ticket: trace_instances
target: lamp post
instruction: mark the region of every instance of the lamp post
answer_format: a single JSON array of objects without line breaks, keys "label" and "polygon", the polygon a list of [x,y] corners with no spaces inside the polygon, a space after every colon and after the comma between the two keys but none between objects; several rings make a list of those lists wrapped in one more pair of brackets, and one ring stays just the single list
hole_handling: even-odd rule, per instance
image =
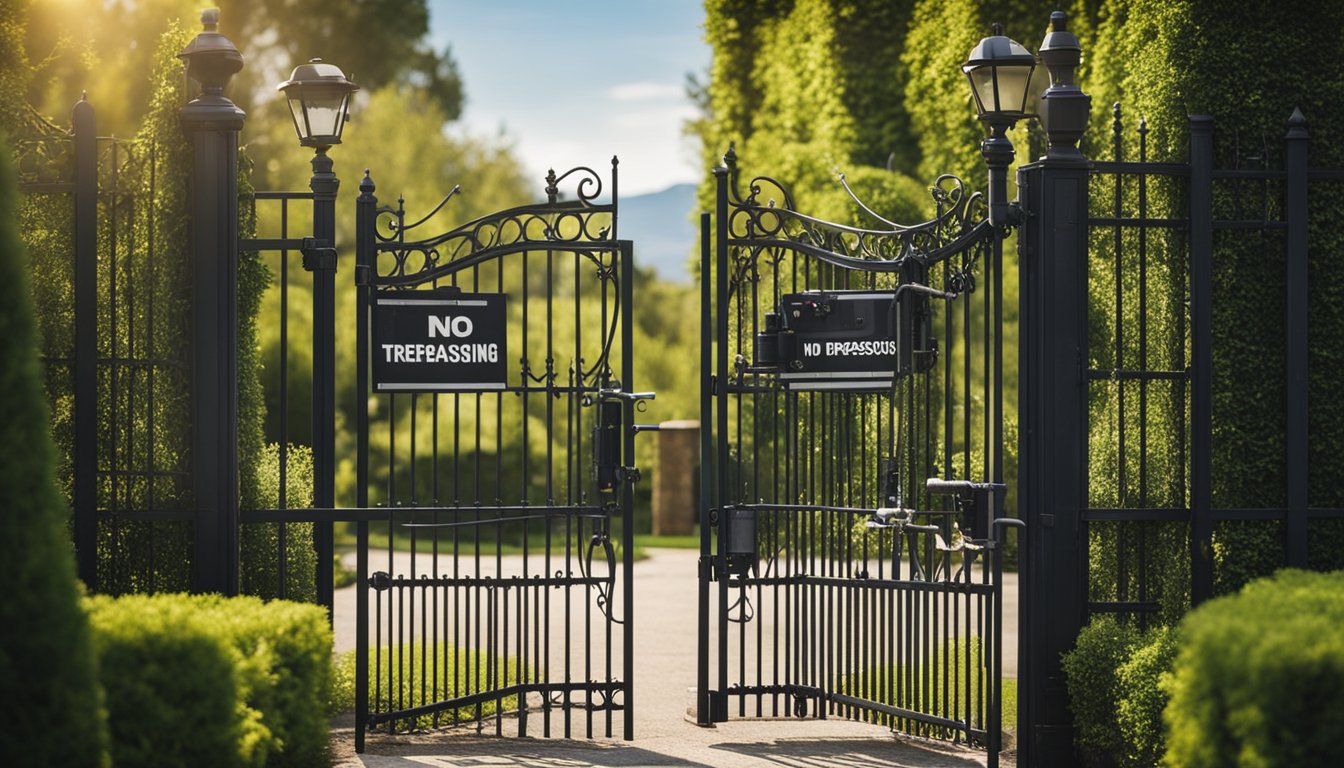
[{"label": "lamp post", "polygon": [[974,47],[962,68],[970,82],[979,118],[989,126],[990,132],[982,144],[982,154],[988,167],[990,223],[998,229],[1018,223],[1017,214],[1007,199],[1007,170],[1014,157],[1014,149],[1005,132],[1026,115],[1026,106],[1036,58],[1020,44],[1003,35],[1000,25],[994,24],[994,36],[984,38]]},{"label": "lamp post", "polygon": [[[300,145],[315,148],[310,185],[313,195],[313,238],[304,238],[303,267],[313,274],[313,342],[312,439],[314,470],[313,507],[320,509],[334,509],[335,441],[335,392],[334,371],[335,279],[337,255],[335,247],[335,203],[340,185],[327,152],[330,147],[340,143],[352,93],[358,89],[337,66],[315,59],[294,69],[289,80],[277,86],[286,96]],[[316,591],[318,602],[326,607],[332,619],[334,535],[332,522],[314,523],[314,546],[317,553]]]},{"label": "lamp post", "polygon": [[[1001,27],[995,23],[992,36],[981,39],[972,50],[962,68],[969,80],[979,119],[990,127],[981,149],[988,171],[988,219],[995,232],[990,248],[990,273],[994,282],[992,296],[1002,297],[1003,240],[1010,228],[1021,224],[1025,217],[1020,206],[1007,200],[1007,173],[1016,153],[1005,133],[1019,120],[1027,116],[1027,106],[1036,57],[1019,43],[1003,35]],[[993,447],[993,482],[1003,483],[1002,426],[1002,380],[996,380],[991,407],[995,434],[986,436]],[[1000,686],[990,686],[992,700],[986,725],[990,766],[997,766],[1001,745],[1002,707]],[[995,675],[1002,675],[1002,650],[1000,632],[995,631],[991,653]],[[995,338],[1002,339],[1002,307],[1000,298],[993,308]],[[990,521],[1003,517],[1003,496],[998,493],[989,514]],[[1002,553],[997,551],[994,555],[993,577],[996,584],[1002,584]],[[1002,378],[1002,343],[995,345],[994,377]],[[1002,601],[995,601],[993,610],[994,627],[1002,627]],[[994,538],[1001,537],[997,526],[992,526]]]}]

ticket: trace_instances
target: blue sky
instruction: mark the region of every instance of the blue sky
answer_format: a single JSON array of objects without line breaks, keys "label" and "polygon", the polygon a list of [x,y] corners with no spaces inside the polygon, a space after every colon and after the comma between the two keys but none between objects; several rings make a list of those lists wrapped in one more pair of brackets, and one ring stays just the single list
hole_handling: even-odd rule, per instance
[{"label": "blue sky", "polygon": [[472,134],[494,135],[503,129],[528,171],[539,179],[552,166],[559,170],[582,164],[604,170],[613,154],[620,157],[620,188],[622,196],[660,190],[677,183],[699,181],[703,174],[693,144],[682,136],[682,122],[696,114],[683,86],[688,72],[703,78],[710,61],[710,49],[703,39],[703,8],[699,0],[430,0],[432,40],[437,48],[449,44],[465,84],[466,100],[462,123]]}]

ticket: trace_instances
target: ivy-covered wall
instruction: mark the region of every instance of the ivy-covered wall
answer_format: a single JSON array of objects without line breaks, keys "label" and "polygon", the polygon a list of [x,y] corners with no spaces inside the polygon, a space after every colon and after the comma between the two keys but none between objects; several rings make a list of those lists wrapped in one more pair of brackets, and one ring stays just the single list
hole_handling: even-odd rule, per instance
[{"label": "ivy-covered wall", "polygon": [[[700,139],[705,169],[720,165],[723,153],[734,143],[745,175],[768,174],[787,184],[802,212],[834,221],[867,223],[836,180],[836,172],[843,172],[860,197],[885,218],[911,224],[929,217],[934,206],[923,184],[911,180],[918,158],[903,103],[903,33],[911,18],[909,5],[868,0],[804,0],[765,2],[742,0],[707,0],[705,30],[714,53],[709,80],[701,96],[706,113],[691,129]],[[713,181],[708,175],[701,189],[701,208],[713,210]]]},{"label": "ivy-covered wall", "polygon": [[[1109,138],[1110,103],[1121,102],[1126,114],[1148,120],[1150,160],[1184,160],[1187,156],[1187,115],[1202,114],[1215,118],[1216,167],[1273,167],[1281,163],[1287,119],[1296,107],[1307,117],[1312,167],[1344,168],[1339,105],[1344,102],[1344,61],[1336,53],[1339,29],[1344,29],[1344,2],[1314,4],[1307,24],[1300,8],[1279,4],[1208,0],[1111,0],[1101,4],[1093,18],[1097,35],[1083,43],[1092,60],[1081,86],[1094,97],[1089,154],[1099,155],[1098,142]],[[1215,508],[1286,508],[1285,407],[1284,241],[1277,233],[1248,237],[1235,230],[1215,231],[1213,318],[1213,504]],[[1310,190],[1309,275],[1309,507],[1344,507],[1344,459],[1337,447],[1344,443],[1344,407],[1337,396],[1336,372],[1344,360],[1343,261],[1344,238],[1330,222],[1344,202],[1344,189],[1337,184],[1313,183]],[[1215,529],[1216,592],[1228,592],[1283,565],[1283,532],[1278,523],[1227,522]],[[1218,183],[1215,189],[1215,217],[1226,219],[1282,215],[1276,189]],[[1335,568],[1344,563],[1340,523],[1318,520],[1312,524],[1310,562],[1313,568]],[[1176,206],[1183,191],[1178,188],[1150,192],[1151,205]],[[1166,287],[1168,303],[1185,301],[1177,271],[1172,271]]]},{"label": "ivy-covered wall", "polygon": [[[192,170],[192,149],[180,125],[179,110],[189,100],[177,55],[196,34],[175,21],[161,37],[155,54],[151,106],[134,138],[101,145],[98,256],[98,354],[100,359],[135,361],[118,367],[100,363],[98,404],[99,468],[115,470],[98,484],[98,591],[114,594],[187,590],[191,585],[192,523],[144,519],[140,511],[174,512],[189,521],[192,505],[190,479],[191,249],[188,180]],[[30,244],[31,268],[43,277],[34,286],[41,350],[54,365],[46,380],[66,492],[70,493],[68,463],[73,451],[73,381],[58,361],[70,355],[73,343],[73,222],[69,195],[34,194],[22,197],[17,216],[19,234]],[[262,429],[265,405],[260,383],[257,325],[261,299],[272,277],[257,253],[242,253],[238,278],[239,434],[240,504],[245,508],[271,508],[279,501],[276,448],[265,446]],[[277,595],[278,525],[248,525],[240,532],[242,590],[270,597]],[[311,525],[289,525],[287,596],[311,600],[315,594]],[[2,119],[13,128],[25,129],[22,81],[27,70],[22,45],[5,46],[0,76],[15,86],[0,88],[2,99],[18,98]],[[287,480],[289,506],[305,506],[311,502],[311,460],[301,451],[294,453]],[[43,179],[69,173],[68,154],[38,155],[28,151],[26,162],[53,166],[25,170]],[[244,238],[255,233],[255,213],[248,202],[250,162],[240,161],[239,186],[244,196],[239,231]],[[23,24],[22,8],[0,13],[0,33],[19,40]]]}]

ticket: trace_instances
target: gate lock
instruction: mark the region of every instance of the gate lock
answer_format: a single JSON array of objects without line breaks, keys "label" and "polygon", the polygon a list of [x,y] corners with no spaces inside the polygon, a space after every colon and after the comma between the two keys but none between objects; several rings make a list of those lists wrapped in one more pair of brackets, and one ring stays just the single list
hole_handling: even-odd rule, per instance
[{"label": "gate lock", "polygon": [[756,509],[732,507],[727,507],[724,511],[726,518],[726,543],[724,547],[725,569],[728,574],[745,576],[756,570],[758,561],[757,540],[757,518]]},{"label": "gate lock", "polygon": [[303,269],[309,271],[337,271],[337,250],[330,245],[328,240],[310,237],[303,237],[301,247]]},{"label": "gate lock", "polygon": [[626,402],[637,402],[655,399],[655,393],[629,393],[617,389],[599,389],[597,401],[597,419],[593,431],[593,477],[599,492],[615,492],[618,483],[624,481],[635,482],[641,477],[638,468],[632,465],[628,466],[622,464],[623,413]]},{"label": "gate lock", "polygon": [[927,478],[926,489],[931,495],[955,495],[962,529],[970,539],[991,539],[991,519],[994,511],[993,494],[1006,492],[1007,488],[1006,484],[987,482],[975,482],[964,480],[946,480],[938,478]]}]

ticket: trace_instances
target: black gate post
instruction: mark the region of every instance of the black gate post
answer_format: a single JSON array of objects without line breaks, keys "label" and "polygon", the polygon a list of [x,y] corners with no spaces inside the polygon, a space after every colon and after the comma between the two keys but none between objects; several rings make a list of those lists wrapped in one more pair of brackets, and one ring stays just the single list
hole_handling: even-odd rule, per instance
[{"label": "black gate post", "polygon": [[75,219],[75,351],[74,378],[75,438],[73,464],[74,539],[79,577],[90,592],[97,592],[97,410],[97,243],[98,169],[95,111],[86,98],[80,100],[72,110],[75,169],[74,215]]},{"label": "black gate post", "polygon": [[237,147],[245,113],[223,95],[223,88],[244,63],[241,55],[231,42],[216,31],[219,9],[206,9],[201,16],[204,29],[179,55],[186,63],[188,77],[201,84],[201,94],[179,111],[181,123],[193,146],[193,167],[189,183],[191,204],[193,312],[193,399],[192,468],[195,516],[192,588],[199,592],[237,593],[238,579],[237,367],[238,174]]},{"label": "black gate post", "polygon": [[1290,567],[1308,568],[1309,499],[1308,404],[1308,324],[1308,136],[1305,117],[1295,108],[1288,121],[1285,158],[1286,181],[1284,210],[1287,223],[1286,305],[1286,408],[1287,473],[1286,562]]},{"label": "black gate post", "polygon": [[[360,193],[356,203],[356,248],[354,274],[357,296],[356,327],[357,370],[356,392],[357,402],[364,403],[369,395],[369,359],[368,355],[370,287],[376,262],[375,237],[377,210],[376,187],[367,170],[359,186]],[[369,711],[368,685],[369,681],[369,563],[368,552],[369,524],[367,520],[357,522],[356,641],[355,721],[355,751],[362,754],[364,750]],[[357,472],[356,507],[367,508],[369,502],[367,481],[369,464],[368,439],[369,419],[367,406],[356,408],[357,449]]]},{"label": "black gate post", "polygon": [[1080,515],[1087,494],[1087,393],[1084,375],[1087,335],[1088,167],[1077,143],[1085,129],[1091,99],[1073,84],[1073,72],[1082,55],[1076,37],[1066,31],[1063,12],[1052,13],[1052,29],[1041,46],[1040,57],[1051,73],[1051,86],[1041,99],[1041,119],[1050,140],[1046,156],[1019,171],[1019,195],[1028,214],[1020,239],[1020,458],[1018,488],[1020,509],[1027,522],[1022,559],[1023,611],[1020,640],[1019,766],[1053,766],[1073,764],[1073,731],[1060,655],[1072,648],[1085,616],[1086,576],[1082,566],[1087,531]]},{"label": "black gate post", "polygon": [[[312,160],[313,174],[309,182],[313,195],[313,231],[320,247],[304,254],[305,267],[313,274],[313,354],[312,429],[314,472],[313,506],[318,509],[334,508],[335,398],[334,350],[336,252],[335,247],[335,205],[340,182],[333,170],[333,163],[324,147],[318,149]],[[327,608],[329,617],[333,617],[333,569],[334,539],[333,522],[314,522],[314,546],[317,554],[316,585],[316,601]]]},{"label": "black gate post", "polygon": [[1190,332],[1191,410],[1190,443],[1191,528],[1190,533],[1191,603],[1196,606],[1213,596],[1212,538],[1213,534],[1211,483],[1212,390],[1211,317],[1212,295],[1213,205],[1213,120],[1211,116],[1193,115],[1189,117],[1190,155]]}]

